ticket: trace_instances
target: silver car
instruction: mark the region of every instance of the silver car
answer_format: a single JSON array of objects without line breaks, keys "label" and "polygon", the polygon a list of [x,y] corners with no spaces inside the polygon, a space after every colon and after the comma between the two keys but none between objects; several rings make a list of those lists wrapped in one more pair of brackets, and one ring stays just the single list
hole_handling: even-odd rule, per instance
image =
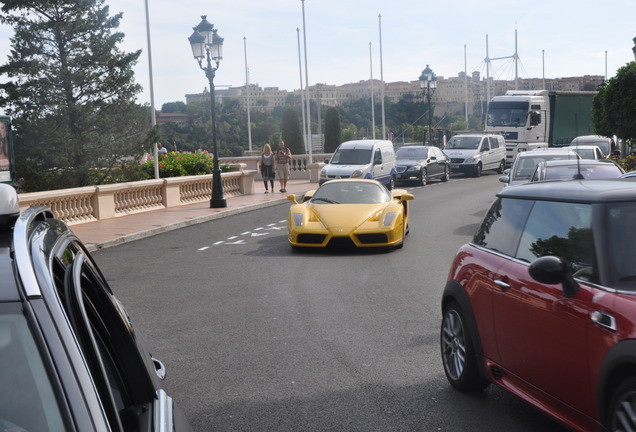
[{"label": "silver car", "polygon": [[540,162],[551,160],[571,160],[581,158],[576,152],[568,148],[552,148],[550,149],[538,149],[518,154],[510,168],[505,170],[503,176],[499,177],[499,181],[503,183],[507,186],[510,186],[528,183],[536,168]]}]

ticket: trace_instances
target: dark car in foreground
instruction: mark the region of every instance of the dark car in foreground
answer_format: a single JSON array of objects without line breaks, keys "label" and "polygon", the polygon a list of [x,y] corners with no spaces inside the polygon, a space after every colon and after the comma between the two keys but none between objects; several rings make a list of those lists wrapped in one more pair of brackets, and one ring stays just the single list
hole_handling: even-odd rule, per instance
[{"label": "dark car in foreground", "polygon": [[577,160],[559,160],[547,161],[539,163],[534,172],[530,180],[532,182],[551,180],[573,180],[618,178],[625,173],[622,167],[614,161],[610,159],[593,160],[589,159],[581,159]]},{"label": "dark car in foreground", "polygon": [[502,189],[486,214],[472,241],[459,249],[452,264],[442,298],[441,353],[446,377],[452,386],[461,391],[479,391],[494,383],[574,430],[581,431],[630,431],[636,428],[636,258],[636,181],[629,179],[615,179],[534,183]]},{"label": "dark car in foreground", "polygon": [[20,214],[17,195],[11,186],[0,184],[0,345],[0,431],[190,431],[190,426],[160,384],[166,373],[163,365],[149,353],[122,304],[117,300],[91,256],[79,239],[45,207],[33,207]]},{"label": "dark car in foreground", "polygon": [[414,145],[404,145],[396,151],[398,182],[405,182],[414,181],[423,186],[427,184],[430,179],[438,179],[446,183],[450,177],[450,159],[438,148],[434,146]]}]

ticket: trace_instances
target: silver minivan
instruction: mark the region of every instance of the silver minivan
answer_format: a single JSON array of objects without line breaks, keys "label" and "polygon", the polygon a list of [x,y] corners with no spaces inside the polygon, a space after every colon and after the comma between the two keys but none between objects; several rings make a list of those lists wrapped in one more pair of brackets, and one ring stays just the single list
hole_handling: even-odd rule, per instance
[{"label": "silver minivan", "polygon": [[394,188],[397,177],[396,157],[392,142],[387,140],[356,140],[342,143],[336,150],[329,161],[325,161],[326,165],[321,169],[319,183],[321,185],[330,179],[353,178],[374,179],[385,185],[390,190]]},{"label": "silver minivan", "polygon": [[506,159],[506,153],[505,140],[501,135],[483,134],[464,134],[453,136],[446,145],[443,152],[450,158],[451,164],[451,172],[460,172],[479,177],[483,170],[496,170],[500,175],[504,171]]}]

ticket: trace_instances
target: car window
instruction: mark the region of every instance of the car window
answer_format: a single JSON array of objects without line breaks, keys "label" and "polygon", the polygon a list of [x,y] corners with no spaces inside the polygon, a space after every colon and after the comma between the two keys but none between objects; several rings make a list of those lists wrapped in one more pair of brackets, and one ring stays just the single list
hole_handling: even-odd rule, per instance
[{"label": "car window", "polygon": [[374,156],[374,163],[377,164],[381,164],[383,159],[382,158],[382,153],[380,149],[376,149]]},{"label": "car window", "polygon": [[21,306],[10,304],[0,304],[0,431],[61,431],[66,430],[55,394],[41,356]]},{"label": "car window", "polygon": [[379,184],[368,182],[328,182],[319,188],[312,197],[310,201],[315,204],[372,204],[388,202],[392,199],[386,188]]},{"label": "car window", "polygon": [[57,254],[53,268],[57,289],[72,327],[77,337],[112,429],[135,430],[130,422],[143,421],[134,416],[148,416],[147,410],[137,410],[137,408],[154,400],[154,385],[151,381],[137,345],[130,320],[119,302],[115,299],[99,271],[88,254],[76,242],[70,242]]},{"label": "car window", "polygon": [[490,150],[490,147],[488,137],[484,137],[482,140],[480,152],[481,150],[482,152]]},{"label": "car window", "polygon": [[609,261],[614,270],[609,273],[615,278],[610,282],[611,286],[626,290],[636,290],[636,204],[632,203],[608,204],[606,212],[608,219],[606,223],[609,248]]},{"label": "car window", "polygon": [[396,155],[398,159],[414,160],[427,159],[427,148],[416,148],[402,147],[397,150]]},{"label": "car window", "polygon": [[500,148],[499,147],[499,143],[497,138],[495,137],[489,137],[490,143],[491,150],[492,149]]},{"label": "car window", "polygon": [[448,149],[469,149],[474,150],[478,148],[480,143],[481,139],[480,137],[464,137],[456,136],[451,138],[446,147]]},{"label": "car window", "polygon": [[473,240],[475,244],[482,246],[507,255],[514,256],[517,249],[523,226],[532,207],[533,201],[528,200],[510,199],[502,199],[498,198],[491,206]]},{"label": "car window", "polygon": [[561,202],[537,201],[530,213],[523,231],[516,257],[529,263],[542,256],[551,255],[557,256],[565,260],[574,275],[585,280],[596,281],[596,273],[594,266],[594,248],[592,226],[592,209],[590,204],[566,203]]},{"label": "car window", "polygon": [[362,165],[366,165],[370,163],[371,159],[371,149],[338,149],[334,154],[331,161],[332,164],[339,164]]}]

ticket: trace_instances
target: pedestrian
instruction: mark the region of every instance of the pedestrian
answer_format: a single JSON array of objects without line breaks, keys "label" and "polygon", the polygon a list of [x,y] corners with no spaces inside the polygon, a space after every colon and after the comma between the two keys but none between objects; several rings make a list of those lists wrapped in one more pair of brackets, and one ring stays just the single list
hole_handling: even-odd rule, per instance
[{"label": "pedestrian", "polygon": [[162,146],[162,144],[161,143],[157,143],[157,153],[160,154],[167,154],[168,152],[166,148]]},{"label": "pedestrian", "polygon": [[273,194],[274,190],[275,166],[275,161],[274,154],[269,144],[265,144],[263,148],[260,159],[259,163],[259,167],[262,177],[265,188],[265,193],[269,193],[268,186],[268,181],[271,185],[271,190]]},{"label": "pedestrian", "polygon": [[0,122],[0,170],[8,170],[10,164],[9,160],[10,156],[9,149],[8,124],[7,122]]},{"label": "pedestrian", "polygon": [[286,190],[287,183],[290,175],[290,164],[292,157],[291,151],[285,147],[285,144],[283,140],[280,140],[279,143],[278,148],[275,154],[275,160],[276,174],[278,177],[280,184],[280,193],[288,192]]}]

